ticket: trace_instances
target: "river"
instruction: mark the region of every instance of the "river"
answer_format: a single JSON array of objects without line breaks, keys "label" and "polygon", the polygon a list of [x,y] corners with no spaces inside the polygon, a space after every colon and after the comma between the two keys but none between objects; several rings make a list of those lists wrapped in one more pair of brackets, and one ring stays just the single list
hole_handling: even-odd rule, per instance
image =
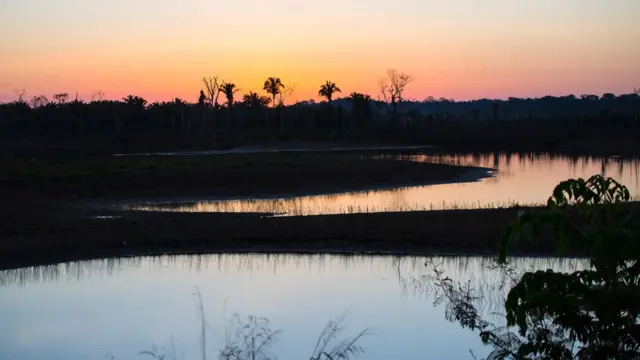
[{"label": "river", "polygon": [[[279,359],[309,359],[318,337],[328,320],[344,316],[344,330],[335,340],[350,338],[366,328],[368,333],[357,343],[365,350],[358,359],[470,359],[469,349],[480,358],[491,350],[482,345],[478,335],[444,319],[444,306],[435,307],[433,282],[427,276],[436,264],[454,279],[471,283],[485,298],[479,305],[486,317],[501,322],[501,317],[491,313],[501,310],[501,302],[506,290],[500,287],[507,279],[500,271],[491,268],[492,259],[483,257],[406,257],[376,256],[227,254],[130,258],[90,261],[4,271],[0,272],[0,358],[9,360],[130,359],[144,358],[138,353],[157,347],[175,348],[179,359],[201,359],[200,339],[201,329],[197,292],[201,293],[206,322],[206,349],[209,359],[216,359],[219,351],[233,334],[232,315],[237,313],[243,320],[249,315],[269,318],[269,328],[281,331],[270,352]],[[580,260],[535,258],[513,258],[512,265],[520,270],[534,268],[568,271],[583,264]]]}]

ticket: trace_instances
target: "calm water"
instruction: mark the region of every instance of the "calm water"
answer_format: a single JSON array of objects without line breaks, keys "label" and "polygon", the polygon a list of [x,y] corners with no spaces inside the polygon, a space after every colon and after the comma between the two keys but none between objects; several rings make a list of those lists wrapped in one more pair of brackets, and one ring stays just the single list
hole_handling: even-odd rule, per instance
[{"label": "calm water", "polygon": [[[177,353],[187,359],[199,359],[199,318],[194,295],[196,286],[201,291],[207,319],[207,348],[210,360],[216,358],[216,350],[221,348],[233,313],[266,317],[271,320],[271,328],[283,331],[272,352],[280,359],[308,359],[320,332],[328,320],[346,314],[344,338],[369,327],[371,333],[360,342],[367,352],[359,359],[470,359],[469,348],[481,357],[490,351],[482,346],[477,335],[445,320],[443,307],[433,307],[434,292],[428,279],[422,279],[417,287],[411,279],[430,273],[425,263],[442,265],[447,275],[459,280],[470,280],[487,298],[480,306],[487,315],[500,308],[504,292],[499,286],[505,280],[499,271],[490,269],[491,259],[479,257],[450,257],[446,258],[309,255],[250,255],[209,255],[135,258],[81,262],[0,272],[0,360],[45,360],[103,359],[110,353],[117,359],[137,359],[139,351],[150,349],[153,343],[159,346],[170,346],[172,337]],[[568,271],[583,264],[578,260],[519,258],[512,261],[518,269],[547,268]]]},{"label": "calm water", "polygon": [[496,169],[495,176],[472,182],[429,186],[410,187],[390,190],[368,191],[361,192],[263,199],[224,200],[191,202],[147,204],[138,204],[127,207],[140,210],[158,210],[196,212],[261,212],[288,215],[306,215],[372,212],[498,207],[509,206],[518,203],[523,205],[545,203],[554,188],[559,182],[567,179],[580,177],[587,178],[595,174],[600,174],[612,177],[628,187],[632,196],[640,196],[640,161],[615,158],[570,157],[546,155],[514,154],[468,154],[466,155],[419,155],[403,157],[414,161],[431,162],[482,167]]}]

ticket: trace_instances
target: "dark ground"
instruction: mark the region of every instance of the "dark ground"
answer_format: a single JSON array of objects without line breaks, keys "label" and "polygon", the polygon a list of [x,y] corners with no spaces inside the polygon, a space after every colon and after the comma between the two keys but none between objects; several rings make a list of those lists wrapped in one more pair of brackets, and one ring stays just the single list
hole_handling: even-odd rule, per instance
[{"label": "dark ground", "polygon": [[[473,210],[336,215],[301,217],[265,217],[258,214],[235,214],[136,212],[104,209],[96,205],[129,199],[228,196],[263,196],[273,194],[299,194],[351,189],[447,182],[480,169],[444,165],[373,159],[370,154],[353,153],[220,155],[212,157],[4,157],[0,177],[0,194],[2,201],[0,212],[0,268],[11,268],[65,261],[115,256],[192,252],[233,252],[256,251],[289,252],[363,252],[403,254],[454,253],[495,254],[500,233],[517,215],[517,209]],[[518,251],[529,254],[549,254],[553,246],[539,243],[536,247],[524,245]],[[117,215],[115,219],[97,219],[96,215]]]},{"label": "dark ground", "polygon": [[[91,218],[91,212],[85,212],[83,217],[69,216],[43,216],[29,225],[3,226],[0,250],[0,268],[10,268],[57,262],[114,256],[151,255],[170,253],[211,252],[361,252],[407,254],[495,254],[498,240],[505,226],[516,217],[517,209],[480,210],[387,213],[265,218],[255,214],[159,213],[119,212],[122,218],[108,219]],[[525,246],[520,251],[529,254],[550,254],[553,248],[540,243],[537,247]]]}]

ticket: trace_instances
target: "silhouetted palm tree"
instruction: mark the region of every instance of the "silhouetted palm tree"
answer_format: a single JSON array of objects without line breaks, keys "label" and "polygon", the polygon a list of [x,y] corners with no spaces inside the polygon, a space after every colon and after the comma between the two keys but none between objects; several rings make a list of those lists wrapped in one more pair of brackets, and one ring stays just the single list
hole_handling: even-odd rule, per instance
[{"label": "silhouetted palm tree", "polygon": [[233,105],[234,101],[234,94],[241,89],[236,88],[236,85],[232,83],[223,83],[220,88],[220,90],[225,96],[227,100],[227,105],[230,109]]},{"label": "silhouetted palm tree", "polygon": [[318,93],[319,96],[327,98],[328,102],[330,103],[332,102],[333,94],[337,92],[341,92],[340,88],[338,88],[336,84],[330,81],[326,81],[326,83],[320,87],[320,89]]},{"label": "silhouetted palm tree", "polygon": [[273,77],[269,77],[265,82],[263,88],[266,92],[272,95],[272,103],[275,108],[276,105],[276,96],[281,93],[282,89],[286,88],[285,87],[280,78]]}]

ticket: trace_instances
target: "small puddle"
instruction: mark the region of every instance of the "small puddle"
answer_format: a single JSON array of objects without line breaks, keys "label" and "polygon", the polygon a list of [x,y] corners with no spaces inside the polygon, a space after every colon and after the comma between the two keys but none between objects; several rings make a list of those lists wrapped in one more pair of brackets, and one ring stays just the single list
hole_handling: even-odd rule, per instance
[{"label": "small puddle", "polygon": [[95,219],[100,219],[104,220],[113,219],[118,219],[122,218],[122,216],[106,215],[99,215],[97,216],[93,216],[90,218]]}]

